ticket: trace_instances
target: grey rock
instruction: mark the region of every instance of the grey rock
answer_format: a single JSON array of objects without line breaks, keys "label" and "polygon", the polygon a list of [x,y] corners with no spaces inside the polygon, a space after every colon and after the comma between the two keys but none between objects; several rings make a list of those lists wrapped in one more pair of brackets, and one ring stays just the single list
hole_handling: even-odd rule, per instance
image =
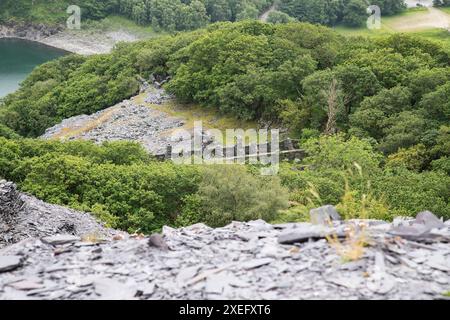
[{"label": "grey rock", "polygon": [[165,251],[169,250],[169,247],[162,236],[159,234],[154,234],[150,236],[148,242],[149,246],[157,248]]},{"label": "grey rock", "polygon": [[346,276],[339,275],[334,277],[330,277],[327,281],[334,284],[351,289],[355,289],[359,287],[363,284],[363,280],[362,276],[356,275],[352,273]]},{"label": "grey rock", "polygon": [[420,212],[417,216],[415,222],[417,224],[421,224],[425,226],[430,230],[436,228],[440,229],[441,228],[445,228],[445,224],[432,213],[429,211],[423,211],[425,212]]},{"label": "grey rock", "polygon": [[[48,129],[41,137],[43,139],[51,139],[57,137],[60,139],[72,140],[76,139],[89,140],[94,142],[100,144],[106,141],[135,141],[140,143],[149,153],[157,155],[166,153],[167,146],[172,144],[170,137],[166,132],[181,127],[186,122],[182,119],[174,117],[149,105],[143,105],[137,101],[135,96],[133,99],[123,101],[114,106],[102,110],[90,115],[81,115],[66,119],[60,123]],[[166,94],[163,89],[146,88],[147,95],[146,102],[148,104],[159,105],[171,99],[171,96]],[[74,133],[69,135],[65,134],[66,131]]]},{"label": "grey rock", "polygon": [[391,228],[391,230],[389,230],[389,234],[407,239],[411,239],[412,240],[417,239],[426,235],[430,230],[427,226],[419,224],[414,224],[409,226],[403,225]]},{"label": "grey rock", "polygon": [[243,263],[242,268],[246,270],[249,270],[261,267],[269,264],[273,262],[274,260],[269,258],[265,258],[263,259],[256,259]]},{"label": "grey rock", "polygon": [[228,277],[227,274],[222,272],[222,273],[213,274],[206,279],[205,290],[206,293],[213,294],[220,294],[224,291],[226,287],[228,287],[230,282]]},{"label": "grey rock", "polygon": [[441,237],[446,238],[450,240],[445,230],[441,233],[435,229],[441,229],[446,227],[446,225],[432,213],[429,211],[424,211],[417,215],[416,219],[412,220],[407,220],[403,223],[394,223],[389,233],[395,236],[399,236],[409,240],[422,241],[430,241]]},{"label": "grey rock", "polygon": [[425,263],[430,267],[439,270],[450,272],[450,257],[441,255],[442,254],[433,254],[428,257]]},{"label": "grey rock", "polygon": [[35,281],[29,280],[24,280],[20,281],[9,284],[7,285],[17,290],[27,291],[32,290],[41,289],[45,287],[43,284]]},{"label": "grey rock", "polygon": [[56,236],[51,236],[42,238],[42,241],[48,244],[54,245],[55,246],[67,244],[74,243],[81,240],[79,237],[71,235],[54,235]]},{"label": "grey rock", "polygon": [[290,244],[301,243],[306,242],[310,240],[317,240],[326,238],[326,236],[332,235],[334,231],[333,229],[320,225],[302,224],[298,224],[296,229],[287,229],[280,234],[277,241],[281,244]]},{"label": "grey rock", "polygon": [[99,300],[129,300],[134,299],[137,292],[136,288],[131,288],[124,284],[118,281],[108,278],[99,278],[94,281],[95,291],[100,297]]},{"label": "grey rock", "polygon": [[181,270],[180,271],[177,276],[176,281],[182,285],[186,284],[187,281],[193,278],[197,275],[200,268],[200,266],[194,266],[192,267],[184,268]]},{"label": "grey rock", "polygon": [[334,206],[330,205],[327,205],[322,207],[310,210],[310,219],[311,223],[315,224],[324,225],[329,225],[332,221],[336,221],[341,220],[341,218],[339,214],[336,210]]},{"label": "grey rock", "polygon": [[138,295],[146,297],[148,297],[152,296],[155,292],[156,287],[154,283],[145,283],[138,286]]},{"label": "grey rock", "polygon": [[[67,243],[56,248],[41,241],[41,237],[50,237],[61,233],[59,226],[67,231],[75,228],[73,236],[80,237],[80,230],[89,230],[88,226],[96,225],[86,218],[88,214],[72,212],[66,216],[63,208],[37,202],[19,193],[25,206],[12,216],[12,229],[31,234],[25,239],[15,242],[14,233],[7,233],[13,238],[15,243],[0,249],[0,256],[26,257],[26,263],[7,266],[16,268],[14,272],[4,272],[0,274],[0,299],[56,299],[79,300],[108,299],[155,299],[190,300],[215,299],[413,299],[440,299],[450,283],[449,266],[450,250],[446,238],[450,232],[449,228],[435,228],[425,234],[427,238],[438,229],[440,235],[431,241],[420,242],[394,238],[385,231],[384,224],[367,220],[359,220],[335,222],[332,227],[307,223],[296,223],[273,227],[262,221],[247,222],[234,222],[223,228],[210,228],[200,224],[178,229],[163,227],[163,235],[149,238],[133,237],[123,233],[120,241],[106,237],[105,241],[87,246],[85,242]],[[347,239],[339,239],[341,247],[332,245],[322,237],[326,235],[337,235],[342,238],[346,229],[363,226],[370,240],[363,250],[363,255],[356,261],[343,263],[342,249],[347,249]],[[171,250],[152,249],[148,243],[159,245],[159,240],[166,244]],[[279,240],[289,235],[289,242],[300,243],[296,246],[279,244]],[[399,226],[408,227],[416,220],[405,221]],[[38,212],[23,214],[30,207],[36,208]],[[27,223],[22,225],[20,219],[26,219]],[[44,223],[50,219],[49,227]]]},{"label": "grey rock", "polygon": [[72,235],[80,236],[94,235],[99,238],[109,238],[118,233],[117,231],[105,227],[89,214],[72,210],[59,206],[46,203],[28,195],[19,192],[14,184],[0,180],[0,223],[0,248],[16,243],[29,238],[40,238],[68,232]]},{"label": "grey rock", "polygon": [[18,268],[22,265],[23,258],[21,256],[13,255],[11,255],[6,256],[0,256],[0,273],[5,272],[12,271]]}]

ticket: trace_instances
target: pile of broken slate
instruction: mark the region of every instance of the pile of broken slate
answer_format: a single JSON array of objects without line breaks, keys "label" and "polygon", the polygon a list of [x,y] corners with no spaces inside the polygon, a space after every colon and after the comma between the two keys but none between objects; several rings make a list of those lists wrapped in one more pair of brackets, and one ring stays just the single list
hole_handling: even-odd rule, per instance
[{"label": "pile of broken slate", "polygon": [[[214,229],[201,224],[179,229],[164,227],[162,233],[149,236],[131,235],[106,228],[87,214],[44,203],[30,196],[18,192],[13,184],[0,181],[0,284],[0,299],[264,299],[446,299],[450,290],[450,221],[444,222],[430,212],[419,213],[416,218],[395,219],[393,223],[374,220],[360,220],[342,221],[333,206],[326,206],[311,211],[311,223],[295,223],[272,225],[260,220],[248,222],[234,222],[225,227]],[[345,246],[345,237],[349,236],[349,230],[363,230],[368,240],[361,257],[355,260],[345,259],[338,249],[327,240],[327,236],[341,238],[340,243]]]}]

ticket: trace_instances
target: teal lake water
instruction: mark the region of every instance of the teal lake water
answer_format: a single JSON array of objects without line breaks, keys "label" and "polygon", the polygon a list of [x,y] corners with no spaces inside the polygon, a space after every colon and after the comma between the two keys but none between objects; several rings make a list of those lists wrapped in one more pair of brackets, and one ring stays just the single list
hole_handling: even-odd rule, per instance
[{"label": "teal lake water", "polygon": [[14,91],[19,87],[19,83],[24,80],[27,76],[36,66],[59,57],[68,53],[67,52],[50,47],[37,43],[29,41],[16,39],[0,39],[0,98]]}]

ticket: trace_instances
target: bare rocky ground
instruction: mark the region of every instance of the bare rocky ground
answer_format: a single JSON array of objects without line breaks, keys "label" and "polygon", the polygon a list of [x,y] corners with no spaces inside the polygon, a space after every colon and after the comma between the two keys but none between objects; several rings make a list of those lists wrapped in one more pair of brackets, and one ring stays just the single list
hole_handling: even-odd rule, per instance
[{"label": "bare rocky ground", "polygon": [[[415,219],[398,219],[392,223],[371,220],[342,222],[332,206],[312,210],[311,215],[316,224],[302,223],[271,225],[263,221],[235,222],[225,227],[213,229],[201,224],[179,229],[165,227],[162,234],[148,237],[117,234],[111,239],[112,231],[102,228],[86,215],[55,206],[50,206],[16,192],[12,184],[1,182],[0,187],[0,224],[7,224],[22,236],[13,238],[15,243],[0,250],[0,299],[251,299],[447,299],[444,295],[450,288],[450,222],[444,223],[429,212],[420,213]],[[361,230],[363,224],[367,244],[359,258],[353,261],[345,261],[342,254],[323,237],[327,235],[342,236],[349,233],[348,229]],[[48,227],[57,224],[49,215],[57,216],[78,214],[77,233]],[[103,231],[106,236],[104,240],[82,239],[80,230]],[[30,215],[24,207],[34,208],[38,211]],[[2,231],[2,237],[11,236],[11,231]],[[333,220],[327,227],[320,223]],[[19,223],[25,219],[28,223]]]},{"label": "bare rocky ground", "polygon": [[89,214],[72,210],[59,206],[46,203],[26,194],[19,193],[14,184],[0,180],[0,248],[10,245],[31,237],[40,238],[60,234],[66,234],[85,238],[87,237],[110,238],[119,232],[106,228]]},{"label": "bare rocky ground", "polygon": [[[191,144],[190,140],[184,140],[172,135],[176,130],[182,128],[186,123],[185,119],[172,116],[165,112],[152,107],[152,105],[161,105],[173,99],[168,93],[158,85],[154,86],[144,82],[141,88],[141,92],[144,96],[144,103],[140,103],[140,95],[136,96],[110,107],[90,115],[83,115],[71,117],[48,129],[40,138],[45,139],[74,140],[88,140],[98,144],[109,141],[130,141],[139,142],[151,155],[164,155],[169,145],[175,145]],[[197,133],[202,135],[205,145],[212,140],[205,132]],[[192,133],[193,129],[188,129]]]},{"label": "bare rocky ground", "polygon": [[[129,99],[114,106],[100,111],[91,115],[81,115],[66,119],[59,124],[46,130],[45,134],[40,138],[47,139],[58,139],[71,140],[78,139],[94,141],[96,143],[101,143],[107,141],[116,141],[121,140],[136,141],[142,144],[146,150],[153,154],[164,154],[171,137],[169,133],[173,130],[182,127],[185,123],[183,119],[170,116],[166,113],[136,102],[136,97]],[[145,91],[145,102],[149,104],[154,104],[158,105],[172,99],[163,89],[152,88]]]}]

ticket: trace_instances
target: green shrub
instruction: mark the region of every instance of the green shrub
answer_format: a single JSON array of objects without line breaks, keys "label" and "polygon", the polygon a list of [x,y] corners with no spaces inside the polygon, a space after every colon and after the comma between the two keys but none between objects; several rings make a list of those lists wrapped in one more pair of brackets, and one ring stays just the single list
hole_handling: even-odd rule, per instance
[{"label": "green shrub", "polygon": [[450,219],[450,205],[449,201],[450,187],[450,177],[443,172],[426,172],[418,173],[402,168],[387,170],[381,175],[373,177],[372,185],[375,196],[383,197],[389,205],[390,209],[395,211],[392,215],[399,215],[414,216],[421,211],[428,210],[445,219]]},{"label": "green shrub", "polygon": [[341,134],[330,136],[322,136],[317,139],[312,139],[306,142],[303,147],[309,156],[303,161],[315,170],[324,170],[328,169],[343,170],[353,167],[355,162],[361,166],[365,172],[373,172],[378,170],[382,155],[373,150],[372,145],[366,140],[362,140],[355,137],[347,139]]},{"label": "green shrub", "polygon": [[2,137],[10,139],[16,139],[20,137],[20,136],[11,129],[5,125],[0,123],[0,137]]},{"label": "green shrub", "polygon": [[196,195],[188,199],[189,205],[186,210],[179,218],[179,223],[186,222],[190,224],[196,222],[203,222],[210,226],[215,227],[223,226],[233,221],[246,221],[260,219],[270,221],[276,217],[278,210],[287,208],[287,191],[282,188],[277,177],[261,177],[250,174],[245,167],[237,165],[224,165],[219,166],[206,167],[202,169],[202,179],[199,185],[199,189]]},{"label": "green shrub", "polygon": [[401,147],[397,153],[389,155],[386,165],[389,167],[394,167],[403,166],[408,169],[414,171],[420,172],[426,165],[428,156],[426,148],[423,144],[420,144],[406,149]]}]

